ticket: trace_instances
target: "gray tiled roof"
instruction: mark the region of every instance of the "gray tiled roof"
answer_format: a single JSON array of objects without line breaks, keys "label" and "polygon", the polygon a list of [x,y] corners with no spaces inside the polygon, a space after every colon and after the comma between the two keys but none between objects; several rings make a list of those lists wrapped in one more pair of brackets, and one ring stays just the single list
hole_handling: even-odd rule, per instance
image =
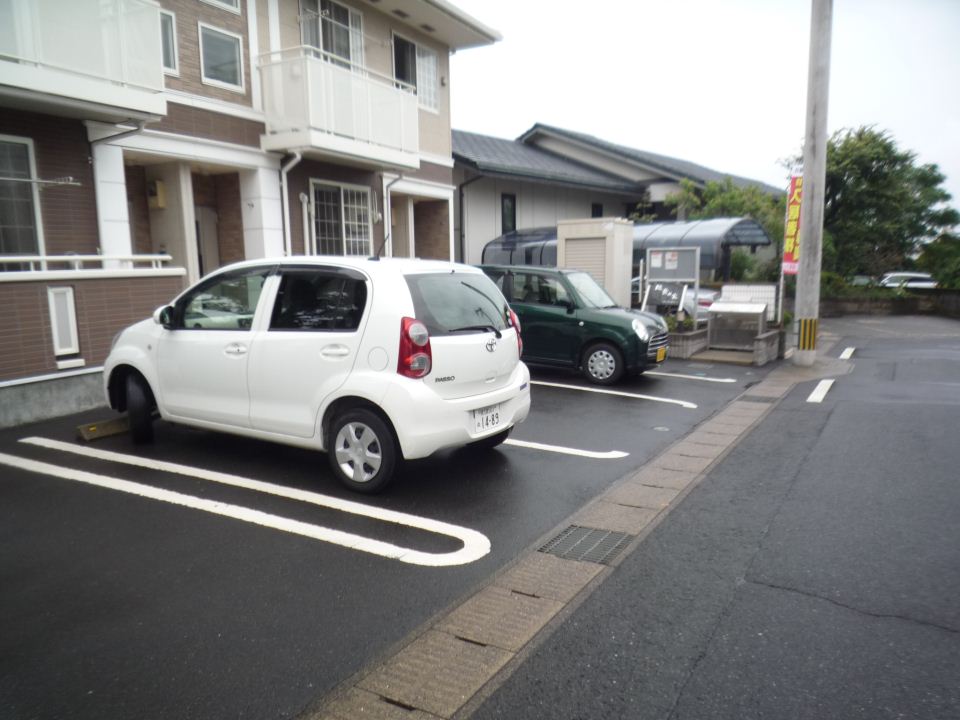
[{"label": "gray tiled roof", "polygon": [[634,195],[639,193],[638,185],[521,142],[456,130],[452,130],[453,154],[455,160],[488,174],[503,175]]},{"label": "gray tiled roof", "polygon": [[622,157],[681,178],[687,178],[702,184],[712,181],[721,182],[729,176],[735,186],[742,187],[755,186],[767,193],[778,195],[785,193],[785,188],[780,188],[755,180],[732,175],[718,171],[687,161],[611,143],[589,135],[538,123],[520,137],[517,141],[524,142],[530,137],[541,131],[573,140]]}]

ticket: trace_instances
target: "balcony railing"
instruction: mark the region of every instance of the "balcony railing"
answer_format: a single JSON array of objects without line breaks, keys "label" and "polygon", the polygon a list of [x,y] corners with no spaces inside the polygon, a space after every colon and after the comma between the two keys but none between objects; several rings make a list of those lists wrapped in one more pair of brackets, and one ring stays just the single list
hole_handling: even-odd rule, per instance
[{"label": "balcony railing", "polygon": [[[0,64],[6,84],[21,84],[29,89],[54,90],[54,94],[94,101],[100,99],[90,96],[90,89],[100,87],[107,103],[114,99],[117,88],[157,94],[163,90],[162,58],[160,40],[159,5],[150,0],[0,0],[0,60],[10,64]],[[29,71],[37,69],[53,71],[58,80],[39,88],[34,85],[38,75]]]},{"label": "balcony railing", "polygon": [[409,85],[359,66],[312,47],[303,46],[261,55],[259,66],[262,82],[267,134],[265,141],[266,149],[282,149],[298,147],[311,147],[334,154],[357,155],[373,159],[391,155],[416,157],[419,151],[419,115],[415,89]]},{"label": "balcony railing", "polygon": [[61,255],[0,255],[0,283],[33,280],[39,276],[55,275],[59,277],[108,277],[157,276],[182,275],[186,272],[183,268],[167,266],[174,259],[168,254],[91,255],[69,254]]}]

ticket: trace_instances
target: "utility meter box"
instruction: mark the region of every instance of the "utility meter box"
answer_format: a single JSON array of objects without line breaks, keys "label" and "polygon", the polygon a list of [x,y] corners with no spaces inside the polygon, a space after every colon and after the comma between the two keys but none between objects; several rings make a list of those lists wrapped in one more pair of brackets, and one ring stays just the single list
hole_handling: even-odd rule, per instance
[{"label": "utility meter box", "polygon": [[582,270],[592,275],[597,282],[603,286],[618,305],[629,308],[631,303],[631,275],[633,244],[633,224],[624,218],[596,218],[590,219],[559,221],[557,228],[557,265],[562,268]]},{"label": "utility meter box", "polygon": [[708,309],[708,343],[710,348],[720,349],[753,351],[755,338],[766,332],[766,305],[761,303],[749,303],[716,301]]}]

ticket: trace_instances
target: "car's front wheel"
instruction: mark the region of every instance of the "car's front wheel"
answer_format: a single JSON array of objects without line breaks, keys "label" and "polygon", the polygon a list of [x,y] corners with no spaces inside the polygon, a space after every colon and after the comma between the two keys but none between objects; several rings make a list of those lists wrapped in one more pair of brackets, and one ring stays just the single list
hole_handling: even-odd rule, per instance
[{"label": "car's front wheel", "polygon": [[331,468],[339,480],[350,489],[362,493],[376,493],[385,487],[392,478],[397,459],[397,447],[392,433],[384,421],[374,413],[364,408],[355,408],[337,416],[331,425],[329,433],[328,455]]},{"label": "car's front wheel", "polygon": [[125,386],[127,411],[130,436],[134,444],[144,444],[152,442],[154,436],[153,429],[153,408],[152,395],[144,379],[132,371],[126,378]]},{"label": "car's front wheel", "polygon": [[609,385],[618,381],[624,373],[624,362],[621,352],[612,344],[601,342],[591,346],[584,353],[582,369],[587,379],[594,383],[602,385]]}]

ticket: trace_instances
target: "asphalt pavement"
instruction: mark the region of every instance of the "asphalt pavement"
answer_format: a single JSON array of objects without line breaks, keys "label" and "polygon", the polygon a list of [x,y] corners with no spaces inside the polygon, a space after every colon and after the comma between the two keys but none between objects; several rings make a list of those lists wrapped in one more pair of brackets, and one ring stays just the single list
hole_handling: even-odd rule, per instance
[{"label": "asphalt pavement", "polygon": [[[911,317],[857,318],[824,321],[822,328],[838,337],[820,366],[834,382],[820,403],[808,401],[820,380],[801,380],[727,456],[713,466],[679,505],[562,621],[545,632],[457,717],[534,719],[669,718],[959,718],[960,710],[960,323],[948,319]],[[855,347],[847,361],[837,359],[847,347]]]}]

